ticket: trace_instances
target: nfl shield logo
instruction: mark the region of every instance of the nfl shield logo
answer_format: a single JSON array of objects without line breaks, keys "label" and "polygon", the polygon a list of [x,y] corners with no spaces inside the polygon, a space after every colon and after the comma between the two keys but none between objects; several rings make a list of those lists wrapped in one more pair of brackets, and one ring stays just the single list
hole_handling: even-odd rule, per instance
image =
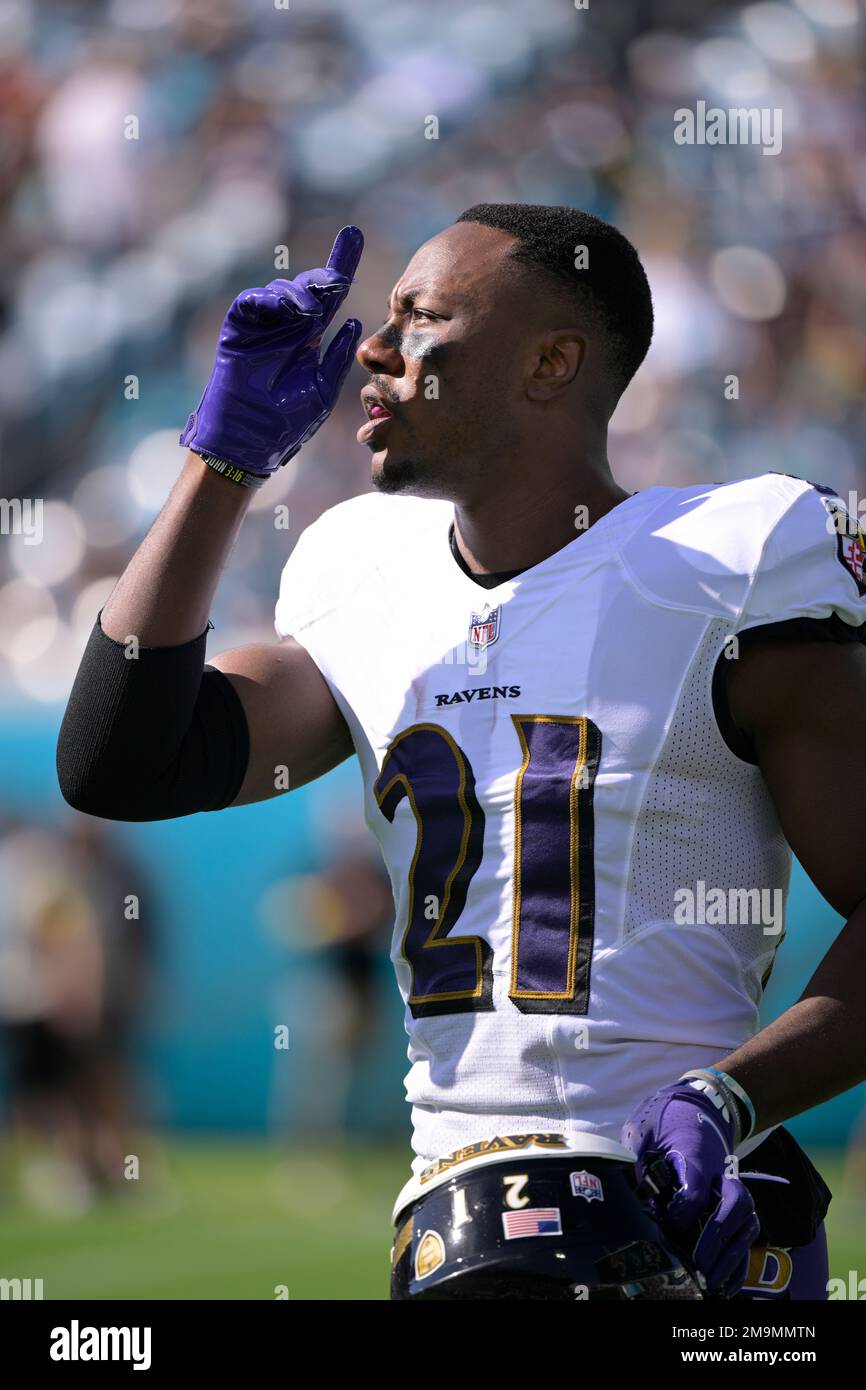
[{"label": "nfl shield logo", "polygon": [[498,639],[500,628],[500,606],[491,609],[489,605],[485,605],[480,614],[472,612],[470,616],[468,643],[473,650],[484,650]]},{"label": "nfl shield logo", "polygon": [[603,1189],[601,1181],[596,1175],[584,1170],[571,1173],[570,1177],[572,1193],[589,1201],[596,1200],[603,1201]]}]

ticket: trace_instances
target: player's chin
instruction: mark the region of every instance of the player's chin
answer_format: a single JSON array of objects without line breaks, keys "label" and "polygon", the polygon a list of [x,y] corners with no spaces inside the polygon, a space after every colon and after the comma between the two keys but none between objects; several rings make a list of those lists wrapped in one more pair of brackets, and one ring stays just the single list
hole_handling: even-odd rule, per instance
[{"label": "player's chin", "polygon": [[374,451],[372,462],[371,480],[374,487],[379,491],[385,493],[404,493],[417,495],[422,484],[422,471],[415,460],[404,456],[395,455],[386,449]]},{"label": "player's chin", "polygon": [[452,493],[446,477],[438,447],[432,449],[420,444],[413,437],[408,447],[396,448],[393,443],[373,451],[371,466],[371,481],[374,488],[382,493],[410,495],[432,499],[452,498]]}]

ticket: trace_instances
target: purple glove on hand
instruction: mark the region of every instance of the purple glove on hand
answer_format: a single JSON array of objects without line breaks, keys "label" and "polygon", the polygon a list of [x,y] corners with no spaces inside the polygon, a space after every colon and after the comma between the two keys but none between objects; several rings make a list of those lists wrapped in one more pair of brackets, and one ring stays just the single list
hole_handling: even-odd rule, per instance
[{"label": "purple glove on hand", "polygon": [[[734,1120],[721,1097],[708,1090],[704,1083],[685,1080],[664,1087],[636,1108],[623,1127],[622,1142],[637,1153],[637,1181],[642,1181],[659,1157],[664,1160],[673,1190],[661,1191],[649,1203],[663,1233],[677,1252],[705,1279],[708,1292],[731,1298],[742,1288],[748,1269],[749,1253],[760,1229],[751,1194],[739,1178],[726,1176],[734,1146]],[[657,1168],[648,1182],[658,1178]]]},{"label": "purple glove on hand", "polygon": [[357,227],[347,226],[338,233],[326,267],[304,272],[292,280],[276,279],[263,288],[247,289],[236,298],[224,320],[212,374],[197,410],[190,416],[179,442],[200,453],[211,454],[252,473],[269,474],[287,462],[316,431],[333,409],[353,358],[362,329],[359,320],[347,319],[320,362],[319,353],[323,334],[347,294],[363,248],[363,235]]}]

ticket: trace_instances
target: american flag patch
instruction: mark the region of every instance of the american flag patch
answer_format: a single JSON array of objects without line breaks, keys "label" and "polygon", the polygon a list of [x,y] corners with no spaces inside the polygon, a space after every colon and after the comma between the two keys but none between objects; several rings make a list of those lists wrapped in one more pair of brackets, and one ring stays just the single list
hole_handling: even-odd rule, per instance
[{"label": "american flag patch", "polygon": [[503,1212],[504,1236],[508,1239],[539,1235],[562,1235],[560,1208],[528,1208],[517,1211]]}]

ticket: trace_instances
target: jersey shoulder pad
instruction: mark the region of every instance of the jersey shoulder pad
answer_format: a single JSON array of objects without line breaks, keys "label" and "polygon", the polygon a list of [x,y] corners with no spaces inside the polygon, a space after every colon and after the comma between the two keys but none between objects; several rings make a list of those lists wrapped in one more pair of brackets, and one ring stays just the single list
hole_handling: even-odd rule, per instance
[{"label": "jersey shoulder pad", "polygon": [[866,579],[864,575],[866,541],[858,519],[851,513],[842,498],[831,487],[774,474],[792,485],[792,502],[769,533],[737,628],[744,631],[755,626],[804,618],[837,624],[841,623],[855,630],[866,624]]},{"label": "jersey shoulder pad", "polygon": [[861,581],[863,563],[857,559],[857,535],[846,537],[855,544],[847,549],[831,516],[845,506],[832,490],[785,474],[769,473],[731,483],[655,489],[661,499],[621,548],[621,559],[633,581],[652,602],[731,621],[737,629],[800,617],[829,618],[835,611],[846,623],[861,624],[866,618]]}]

